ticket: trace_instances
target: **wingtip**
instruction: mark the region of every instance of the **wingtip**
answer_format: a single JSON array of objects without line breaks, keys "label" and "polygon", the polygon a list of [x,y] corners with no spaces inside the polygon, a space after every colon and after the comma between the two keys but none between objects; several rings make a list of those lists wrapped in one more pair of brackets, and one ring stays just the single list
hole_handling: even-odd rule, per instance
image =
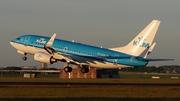
[{"label": "wingtip", "polygon": [[154,19],[153,21],[162,22],[160,20]]}]

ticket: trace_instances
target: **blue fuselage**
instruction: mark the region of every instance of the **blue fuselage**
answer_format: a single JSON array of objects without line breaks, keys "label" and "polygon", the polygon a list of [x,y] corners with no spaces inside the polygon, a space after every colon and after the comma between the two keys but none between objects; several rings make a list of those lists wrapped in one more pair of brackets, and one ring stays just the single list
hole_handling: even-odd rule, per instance
[{"label": "blue fuselage", "polygon": [[[133,56],[123,53],[115,51],[105,48],[98,47],[94,46],[88,45],[83,44],[69,41],[59,39],[55,39],[53,45],[52,44],[52,49],[59,53],[79,57],[84,59],[88,59],[101,62],[102,63],[110,63],[113,65],[125,65],[131,67],[139,66],[143,66],[147,64],[148,61],[142,61],[138,59]],[[11,42],[19,44],[26,46],[32,47],[40,49],[44,49],[44,45],[48,42],[50,38],[49,37],[34,35],[24,35],[12,40],[11,41]],[[15,49],[20,50],[22,49],[17,49],[17,48]],[[29,52],[24,52],[27,53]],[[119,68],[121,68],[120,66]]]}]

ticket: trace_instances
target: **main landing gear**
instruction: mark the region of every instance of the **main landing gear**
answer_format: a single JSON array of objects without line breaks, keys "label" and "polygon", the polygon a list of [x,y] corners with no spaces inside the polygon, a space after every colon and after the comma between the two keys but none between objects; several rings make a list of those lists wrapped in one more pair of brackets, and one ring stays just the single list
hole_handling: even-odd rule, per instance
[{"label": "main landing gear", "polygon": [[72,67],[64,67],[64,71],[67,73],[68,72],[72,72]]},{"label": "main landing gear", "polygon": [[69,66],[69,63],[66,63],[64,69],[64,70],[67,74],[68,71],[69,73],[72,72],[72,67]]},{"label": "main landing gear", "polygon": [[24,53],[24,57],[22,57],[22,60],[25,61],[27,60],[27,56],[26,58],[27,53]]},{"label": "main landing gear", "polygon": [[[69,66],[69,62],[68,64],[67,62],[64,68],[64,70],[67,74],[68,73],[72,72],[72,67]],[[89,72],[89,68],[88,68],[84,66],[81,67],[81,72],[84,73],[88,73]]]},{"label": "main landing gear", "polygon": [[83,67],[81,69],[82,74],[83,73],[88,73],[89,72],[89,68]]}]

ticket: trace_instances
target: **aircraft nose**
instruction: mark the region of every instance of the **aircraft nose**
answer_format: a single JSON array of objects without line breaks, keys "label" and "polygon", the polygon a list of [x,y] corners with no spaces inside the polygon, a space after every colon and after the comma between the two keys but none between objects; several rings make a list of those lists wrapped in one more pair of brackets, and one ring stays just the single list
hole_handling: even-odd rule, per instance
[{"label": "aircraft nose", "polygon": [[11,46],[15,48],[16,49],[18,49],[19,46],[14,42],[12,41],[10,41]]},{"label": "aircraft nose", "polygon": [[14,46],[12,41],[10,41],[10,43],[13,47]]}]

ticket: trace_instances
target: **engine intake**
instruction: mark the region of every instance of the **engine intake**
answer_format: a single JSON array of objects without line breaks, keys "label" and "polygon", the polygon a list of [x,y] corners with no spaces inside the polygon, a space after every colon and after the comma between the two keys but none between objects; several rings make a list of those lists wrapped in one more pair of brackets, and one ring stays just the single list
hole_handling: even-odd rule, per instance
[{"label": "engine intake", "polygon": [[36,53],[34,55],[34,60],[36,60],[36,61],[48,64],[52,64],[57,61],[55,60],[57,59],[52,58],[54,57],[46,53],[40,52]]}]

